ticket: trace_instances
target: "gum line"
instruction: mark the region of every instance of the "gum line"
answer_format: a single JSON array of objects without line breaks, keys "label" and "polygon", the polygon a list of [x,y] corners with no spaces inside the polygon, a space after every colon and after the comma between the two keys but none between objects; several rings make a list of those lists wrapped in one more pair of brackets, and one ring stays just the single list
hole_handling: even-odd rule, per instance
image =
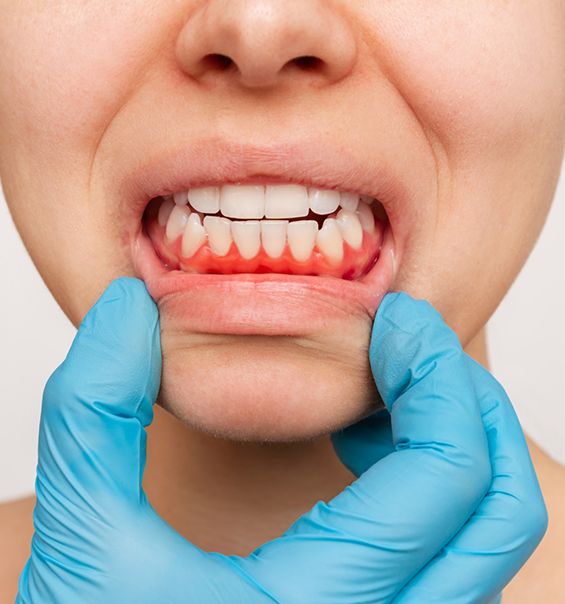
[{"label": "gum line", "polygon": [[330,276],[350,280],[360,279],[377,261],[386,224],[379,220],[375,220],[375,231],[372,235],[363,230],[363,242],[360,250],[355,250],[344,241],[344,254],[343,261],[337,265],[330,263],[324,255],[315,248],[309,258],[304,263],[294,259],[287,243],[282,255],[275,259],[268,256],[262,247],[257,255],[251,259],[244,259],[233,242],[227,254],[220,257],[211,248],[206,241],[197,252],[189,258],[182,258],[180,235],[174,242],[168,242],[165,237],[165,227],[160,225],[154,214],[145,221],[147,232],[159,257],[169,269],[206,274],[274,273],[319,276]]}]

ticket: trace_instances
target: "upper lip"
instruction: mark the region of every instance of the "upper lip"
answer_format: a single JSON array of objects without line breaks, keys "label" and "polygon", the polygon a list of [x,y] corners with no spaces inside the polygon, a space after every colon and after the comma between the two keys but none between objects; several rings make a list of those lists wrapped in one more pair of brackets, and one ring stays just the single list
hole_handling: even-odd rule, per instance
[{"label": "upper lip", "polygon": [[382,203],[386,211],[396,239],[402,235],[401,228],[405,222],[402,210],[409,192],[393,167],[368,163],[325,141],[302,141],[290,143],[272,143],[268,145],[235,143],[218,138],[186,144],[166,154],[154,158],[127,175],[122,182],[122,195],[128,207],[140,218],[149,200],[161,195],[203,186],[242,183],[266,184],[291,183],[320,188],[356,192],[374,197]]}]

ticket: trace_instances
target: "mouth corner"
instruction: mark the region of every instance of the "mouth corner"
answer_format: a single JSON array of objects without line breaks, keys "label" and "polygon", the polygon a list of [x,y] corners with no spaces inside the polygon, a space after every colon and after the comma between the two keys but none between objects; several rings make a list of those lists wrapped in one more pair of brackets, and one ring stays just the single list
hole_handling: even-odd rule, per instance
[{"label": "mouth corner", "polygon": [[387,223],[383,236],[382,243],[378,259],[374,266],[357,282],[361,285],[363,285],[368,292],[373,292],[373,296],[368,295],[365,299],[365,305],[370,318],[374,319],[379,306],[385,295],[391,291],[394,283],[398,268],[398,263],[391,224]]}]

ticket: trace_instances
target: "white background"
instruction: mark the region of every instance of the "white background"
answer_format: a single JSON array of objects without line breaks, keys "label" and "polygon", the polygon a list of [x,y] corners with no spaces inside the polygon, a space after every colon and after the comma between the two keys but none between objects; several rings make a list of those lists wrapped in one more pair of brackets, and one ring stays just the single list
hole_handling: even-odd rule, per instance
[{"label": "white background", "polygon": [[[491,364],[494,373],[508,391],[522,421],[525,431],[554,458],[565,465],[565,404],[562,383],[565,376],[565,355],[563,348],[565,333],[565,184],[562,182],[545,229],[537,246],[520,276],[490,322],[488,334]],[[54,301],[35,270],[16,232],[5,204],[0,196],[0,388],[2,395],[0,406],[0,501],[23,496],[33,491],[41,393],[47,378],[65,356],[75,331]]]}]

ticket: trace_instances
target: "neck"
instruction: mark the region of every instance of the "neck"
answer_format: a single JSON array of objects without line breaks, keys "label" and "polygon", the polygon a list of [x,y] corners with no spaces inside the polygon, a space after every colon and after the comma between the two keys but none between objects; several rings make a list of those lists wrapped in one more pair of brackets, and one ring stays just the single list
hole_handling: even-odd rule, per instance
[{"label": "neck", "polygon": [[540,545],[517,576],[513,580],[505,591],[504,601],[508,604],[522,604],[534,602],[563,602],[563,568],[565,564],[565,511],[563,503],[565,499],[565,467],[556,462],[532,442],[528,440],[529,449],[544,497],[549,517],[549,525],[548,530]]},{"label": "neck", "polygon": [[[144,477],[144,489],[151,504],[166,522],[195,545],[206,551],[245,556],[264,543],[278,537],[298,518],[320,500],[328,502],[355,479],[342,465],[334,451],[329,437],[299,443],[279,444],[244,443],[219,439],[193,430],[160,408],[155,406],[155,418],[148,430],[147,465]],[[482,332],[465,350],[479,362],[486,364],[486,346]]]},{"label": "neck", "polygon": [[163,519],[195,545],[206,551],[214,551],[229,555],[247,555],[264,543],[278,537],[298,518],[320,500],[329,501],[355,479],[343,466],[334,451],[329,437],[301,443],[279,444],[243,443],[219,439],[193,430],[157,406],[154,420],[148,431],[148,459],[144,479],[144,488],[150,502]]}]

